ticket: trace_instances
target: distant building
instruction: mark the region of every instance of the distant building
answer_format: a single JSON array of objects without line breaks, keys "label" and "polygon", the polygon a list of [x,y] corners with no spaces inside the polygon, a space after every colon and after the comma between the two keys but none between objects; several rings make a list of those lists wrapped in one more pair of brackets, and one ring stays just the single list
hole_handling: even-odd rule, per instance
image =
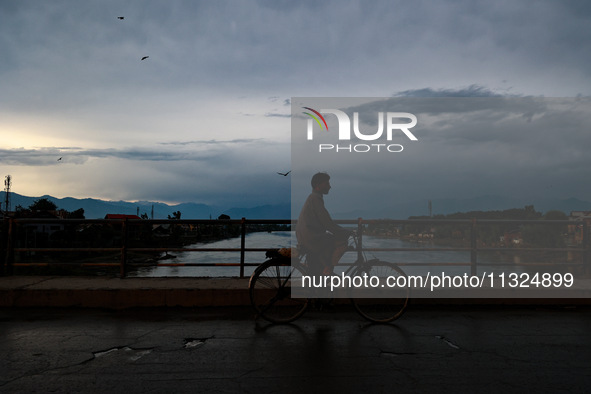
[{"label": "distant building", "polygon": [[[56,232],[64,230],[64,226],[62,222],[58,221],[43,222],[35,223],[34,221],[29,223],[24,223],[23,226],[28,234],[43,234],[48,237],[52,235]],[[38,211],[26,212],[23,217],[29,219],[62,219],[59,215],[57,211],[54,210],[50,211]]]},{"label": "distant building", "polygon": [[[141,217],[136,215],[120,214],[106,214],[104,219],[119,220],[123,220],[127,219],[134,220],[141,220]],[[135,225],[130,225],[127,230],[127,234],[130,239],[133,239],[139,236],[142,231],[141,226]],[[119,227],[116,223],[115,227]]]},{"label": "distant building", "polygon": [[502,244],[503,242],[506,247],[513,245],[518,245],[522,244],[523,241],[521,233],[519,230],[514,230],[512,231],[507,232],[502,236],[500,237],[500,241]]},{"label": "distant building", "polygon": [[118,214],[107,214],[104,219],[120,219],[118,220],[127,219],[141,219],[140,217],[136,215]]},{"label": "distant building", "polygon": [[60,209],[56,211],[55,210],[55,215],[61,219],[67,219],[68,217],[69,212],[64,209]]},{"label": "distant building", "polygon": [[584,222],[591,221],[591,211],[571,211],[570,213],[569,220],[575,222],[575,223],[568,225],[569,243],[576,245],[583,243],[583,232]]},{"label": "distant building", "polygon": [[156,237],[167,237],[171,235],[171,225],[169,224],[154,224],[156,225],[152,225],[152,234]]},{"label": "distant building", "polygon": [[591,221],[591,211],[571,211],[570,213],[569,220],[581,220],[590,219]]}]

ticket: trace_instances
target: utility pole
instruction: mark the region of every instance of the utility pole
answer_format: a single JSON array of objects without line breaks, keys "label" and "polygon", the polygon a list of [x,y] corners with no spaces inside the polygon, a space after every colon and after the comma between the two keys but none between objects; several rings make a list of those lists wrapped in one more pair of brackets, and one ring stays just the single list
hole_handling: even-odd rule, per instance
[{"label": "utility pole", "polygon": [[5,193],[6,191],[5,198],[5,212],[9,212],[11,208],[11,200],[10,196],[11,190],[10,192],[11,186],[11,175],[7,175],[4,182],[5,186]]}]

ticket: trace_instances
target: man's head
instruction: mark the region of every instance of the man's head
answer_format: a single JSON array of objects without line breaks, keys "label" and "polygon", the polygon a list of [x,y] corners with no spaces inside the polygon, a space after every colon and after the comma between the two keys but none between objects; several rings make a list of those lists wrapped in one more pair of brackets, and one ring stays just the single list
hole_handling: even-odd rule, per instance
[{"label": "man's head", "polygon": [[323,194],[328,194],[329,191],[331,187],[330,184],[330,177],[327,173],[323,173],[319,172],[314,175],[311,180],[311,185],[313,189],[314,190],[319,192]]}]

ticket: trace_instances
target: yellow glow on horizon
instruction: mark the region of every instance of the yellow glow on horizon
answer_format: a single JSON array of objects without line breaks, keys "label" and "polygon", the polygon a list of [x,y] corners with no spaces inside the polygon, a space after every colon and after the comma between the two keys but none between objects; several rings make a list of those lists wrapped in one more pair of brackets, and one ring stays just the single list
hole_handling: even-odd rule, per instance
[{"label": "yellow glow on horizon", "polygon": [[[88,127],[83,123],[57,116],[53,117],[48,115],[28,114],[2,113],[0,110],[0,147],[10,149],[31,149],[43,147],[47,148],[58,147],[70,147],[75,146],[88,145],[87,141],[92,140],[89,136]],[[98,134],[96,133],[90,133],[90,136]]]},{"label": "yellow glow on horizon", "polygon": [[30,149],[36,146],[41,146],[52,142],[51,139],[43,138],[45,137],[17,127],[12,128],[8,127],[0,126],[0,146],[6,149],[20,149],[18,148]]},{"label": "yellow glow on horizon", "polygon": [[56,133],[49,129],[32,127],[29,125],[4,124],[0,123],[0,147],[7,149],[18,149],[22,148],[27,149],[31,149],[39,147],[49,147],[70,145],[73,143],[65,138],[59,138],[59,135],[55,135]]}]

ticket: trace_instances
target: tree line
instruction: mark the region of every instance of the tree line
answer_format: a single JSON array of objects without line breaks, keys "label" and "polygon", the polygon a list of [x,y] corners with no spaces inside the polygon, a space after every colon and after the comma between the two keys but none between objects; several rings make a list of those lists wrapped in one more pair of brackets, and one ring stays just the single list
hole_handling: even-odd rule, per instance
[{"label": "tree line", "polygon": [[[399,225],[385,221],[369,224],[366,231],[369,235],[398,237],[409,239],[431,239],[435,241],[445,241],[468,242],[471,236],[471,223],[437,223],[438,220],[513,220],[518,221],[525,220],[530,221],[567,220],[568,216],[564,212],[556,210],[549,211],[544,214],[535,210],[534,205],[528,205],[523,208],[516,208],[504,210],[459,212],[445,215],[423,216],[411,216],[408,220],[428,220],[433,222],[425,223],[406,223]],[[525,224],[509,222],[505,223],[479,223],[477,238],[480,245],[500,245],[502,239],[510,237],[519,241],[512,244],[513,246],[519,243],[523,245],[551,247],[559,247],[564,246],[566,242],[567,226],[563,224],[558,225],[546,224]]]}]

